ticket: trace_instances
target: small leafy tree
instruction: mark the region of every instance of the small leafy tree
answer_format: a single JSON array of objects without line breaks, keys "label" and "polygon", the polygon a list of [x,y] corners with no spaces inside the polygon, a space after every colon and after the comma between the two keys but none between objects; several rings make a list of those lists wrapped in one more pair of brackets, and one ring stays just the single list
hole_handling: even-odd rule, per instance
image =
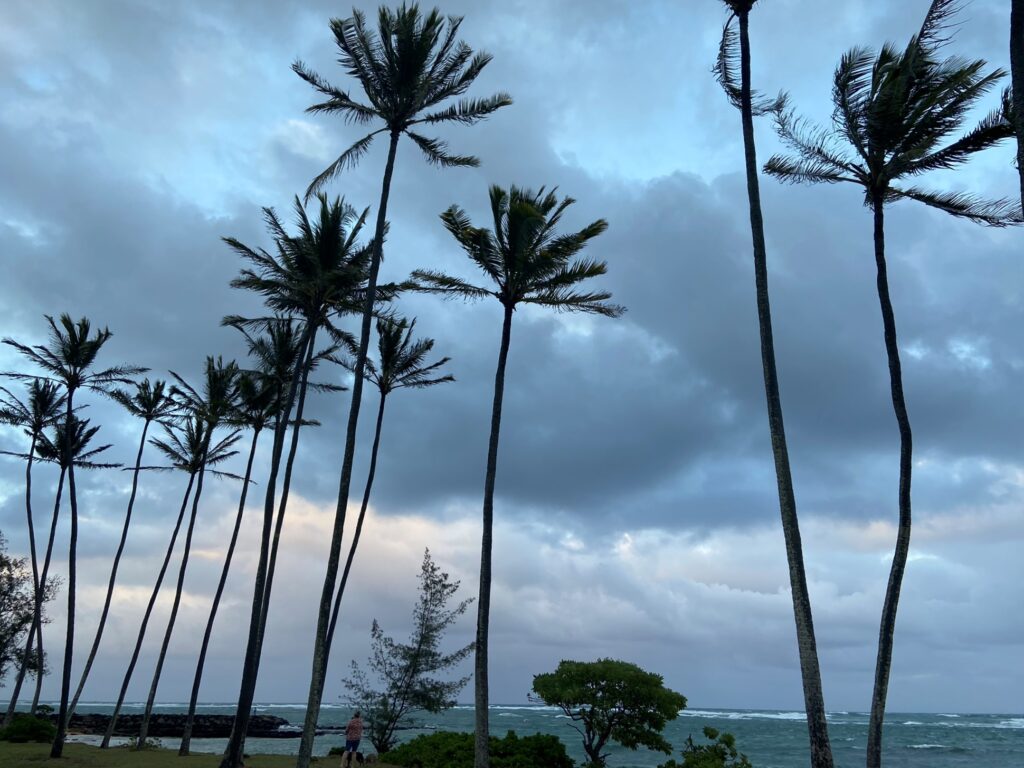
[{"label": "small leafy tree", "polygon": [[533,681],[533,691],[546,705],[559,707],[573,722],[573,726],[583,737],[583,746],[592,766],[604,766],[607,755],[604,750],[610,740],[632,750],[642,747],[671,754],[671,745],[660,735],[667,722],[676,718],[687,702],[684,696],[665,687],[662,676],[645,671],[635,664],[611,659],[600,659],[594,662],[561,661],[555,672],[536,675]]},{"label": "small leafy tree", "polygon": [[[25,558],[15,558],[6,553],[6,538],[0,532],[0,687],[9,669],[19,669],[27,658],[18,651],[33,624],[35,612],[35,591],[32,574],[27,567]],[[42,594],[42,603],[53,599],[56,585],[51,578]],[[39,658],[36,654],[28,654],[27,659],[29,673],[37,674]]]},{"label": "small leafy tree", "polygon": [[684,762],[678,763],[674,759],[662,764],[657,768],[752,768],[752,765],[745,754],[739,753],[735,745],[735,737],[729,733],[720,733],[717,729],[707,726],[703,728],[704,736],[712,743],[698,745],[693,742],[692,736],[688,736],[686,744],[681,753]]},{"label": "small leafy tree", "polygon": [[410,716],[417,711],[436,713],[455,705],[455,697],[468,681],[468,676],[453,680],[445,680],[436,676],[462,662],[474,650],[471,643],[451,653],[442,653],[440,646],[445,632],[466,610],[473,599],[462,600],[451,609],[447,605],[461,585],[434,563],[427,548],[424,555],[420,576],[419,600],[413,615],[414,627],[408,643],[398,643],[384,633],[375,618],[371,630],[372,654],[366,665],[377,682],[372,682],[356,662],[352,661],[352,675],[345,683],[349,691],[349,699],[364,715],[369,740],[380,754],[395,747],[397,726],[409,723]]}]

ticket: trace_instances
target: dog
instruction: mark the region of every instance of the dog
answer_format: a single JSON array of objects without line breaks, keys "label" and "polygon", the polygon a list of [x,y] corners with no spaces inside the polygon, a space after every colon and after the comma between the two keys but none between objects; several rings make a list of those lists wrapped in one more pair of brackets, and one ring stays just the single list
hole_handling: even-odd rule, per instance
[{"label": "dog", "polygon": [[354,763],[358,765],[362,765],[367,762],[362,753],[360,752],[356,752],[352,753],[345,753],[342,758],[342,764],[343,768],[350,766]]}]

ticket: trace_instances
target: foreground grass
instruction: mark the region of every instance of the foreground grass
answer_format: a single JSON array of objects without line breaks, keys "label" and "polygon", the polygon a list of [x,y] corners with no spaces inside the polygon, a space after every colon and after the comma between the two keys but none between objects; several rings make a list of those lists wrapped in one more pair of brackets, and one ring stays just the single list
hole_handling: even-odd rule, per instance
[{"label": "foreground grass", "polygon": [[[63,758],[49,759],[50,744],[15,744],[0,742],[0,765],[4,768],[36,768],[44,766],[69,768],[217,768],[221,756],[213,754],[194,754],[185,758],[179,757],[176,750],[166,749],[155,749],[138,752],[125,747],[117,747],[104,750],[90,745],[70,743],[65,746]],[[296,756],[283,755],[253,755],[245,760],[246,768],[293,768]],[[317,760],[319,765],[333,768],[341,763],[338,757],[322,757]],[[382,763],[377,763],[378,768],[395,768]]]}]

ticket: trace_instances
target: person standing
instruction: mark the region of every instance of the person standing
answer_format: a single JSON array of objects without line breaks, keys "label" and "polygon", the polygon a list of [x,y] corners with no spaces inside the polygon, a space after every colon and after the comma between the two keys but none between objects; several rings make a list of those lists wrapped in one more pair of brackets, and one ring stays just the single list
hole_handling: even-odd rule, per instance
[{"label": "person standing", "polygon": [[358,710],[346,725],[345,734],[346,744],[342,762],[342,766],[349,766],[353,764],[354,757],[357,752],[362,736],[364,725]]}]

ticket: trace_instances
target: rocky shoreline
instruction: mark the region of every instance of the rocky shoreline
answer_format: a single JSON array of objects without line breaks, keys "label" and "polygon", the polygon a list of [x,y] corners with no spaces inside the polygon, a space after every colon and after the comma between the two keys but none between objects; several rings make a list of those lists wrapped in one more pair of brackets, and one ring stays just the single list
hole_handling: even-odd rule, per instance
[{"label": "rocky shoreline", "polygon": [[[250,718],[247,736],[251,738],[298,738],[301,734],[301,727],[292,725],[287,719],[271,715],[255,714]],[[193,725],[193,738],[226,738],[230,736],[234,720],[233,715],[196,714]],[[150,719],[148,734],[153,737],[182,737],[187,716],[183,714],[153,714]],[[110,716],[105,714],[75,714],[69,724],[68,733],[90,735],[104,735],[109,724]],[[143,715],[130,714],[119,716],[114,734],[118,736],[137,737]],[[317,729],[317,735],[334,732],[335,728]],[[56,723],[56,714],[50,714],[49,719]]]}]

